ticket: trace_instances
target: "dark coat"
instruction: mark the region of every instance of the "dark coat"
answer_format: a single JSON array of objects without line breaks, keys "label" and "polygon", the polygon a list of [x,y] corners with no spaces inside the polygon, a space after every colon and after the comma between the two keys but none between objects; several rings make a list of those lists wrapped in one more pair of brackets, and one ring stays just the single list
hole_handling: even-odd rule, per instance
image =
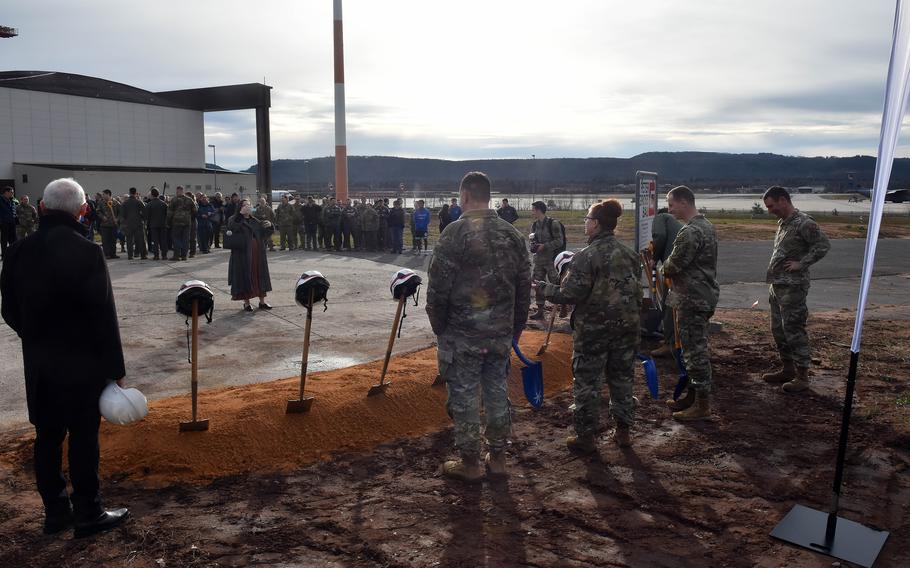
[{"label": "dark coat", "polygon": [[228,279],[232,296],[240,296],[249,292],[252,288],[251,280],[252,276],[252,250],[254,245],[258,247],[259,291],[263,294],[272,290],[271,285],[266,251],[267,241],[271,236],[271,232],[263,227],[260,221],[253,217],[245,218],[240,215],[236,215],[228,220],[227,230],[235,234],[243,235],[244,245],[238,248],[232,248],[229,262]]},{"label": "dark coat", "polygon": [[0,293],[2,297],[2,317],[22,340],[25,380],[30,422],[36,423],[41,410],[37,403],[39,390],[89,390],[101,392],[108,382],[125,377],[125,368],[114,297],[106,262],[101,248],[85,238],[82,226],[73,216],[51,210],[44,215],[36,233],[10,246],[0,274]]},{"label": "dark coat", "polygon": [[159,197],[157,198],[151,198],[146,206],[146,216],[149,228],[158,229],[165,228],[168,208],[166,203]]}]

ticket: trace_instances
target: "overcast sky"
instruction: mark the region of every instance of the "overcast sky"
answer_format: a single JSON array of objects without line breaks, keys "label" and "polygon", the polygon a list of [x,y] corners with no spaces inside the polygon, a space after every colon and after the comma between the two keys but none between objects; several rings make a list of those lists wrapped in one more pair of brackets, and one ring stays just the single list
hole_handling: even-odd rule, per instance
[{"label": "overcast sky", "polygon": [[[349,154],[467,159],[632,156],[642,152],[688,150],[846,156],[876,153],[894,13],[892,0],[719,0],[630,2],[607,0],[344,0],[345,65]],[[18,38],[0,40],[0,69],[77,72],[156,91],[264,81],[272,87],[272,159],[328,156],[334,154],[332,0],[159,0],[155,2],[124,2],[120,0],[22,0],[3,3],[0,24],[19,28]],[[237,170],[255,164],[254,111],[205,114],[206,144],[216,144],[219,164]],[[910,137],[905,135],[898,156],[910,155]]]}]

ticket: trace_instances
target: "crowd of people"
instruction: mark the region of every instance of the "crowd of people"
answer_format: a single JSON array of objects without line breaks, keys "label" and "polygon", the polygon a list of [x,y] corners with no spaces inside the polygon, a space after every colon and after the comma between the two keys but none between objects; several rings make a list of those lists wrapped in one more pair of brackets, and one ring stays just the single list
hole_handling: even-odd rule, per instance
[{"label": "crowd of people", "polygon": [[[296,227],[303,223],[304,249],[320,247],[320,219],[325,248],[340,250],[378,246],[382,217],[391,233],[387,246],[400,252],[404,217],[400,201],[338,205],[331,197],[322,208],[309,197],[297,212],[286,198],[274,213],[263,199],[256,207],[234,195],[225,204],[220,197],[192,196],[178,186],[172,199],[164,200],[154,187],[145,201],[133,189],[121,203],[105,190],[92,205],[77,182],[63,178],[48,185],[39,206],[41,215],[37,233],[10,245],[0,275],[3,318],[22,340],[29,418],[36,430],[34,470],[45,510],[45,533],[54,534],[75,525],[76,536],[85,536],[117,526],[130,515],[126,508],[108,510],[101,505],[98,477],[99,394],[110,381],[122,383],[126,373],[112,288],[105,257],[115,257],[116,230],[121,231],[130,255],[144,257],[146,240],[156,258],[173,245],[175,261],[192,255],[192,236],[203,254],[211,243],[231,250],[229,277],[232,297],[251,311],[250,299],[259,298],[259,309],[270,309],[265,296],[271,289],[266,254],[276,224],[284,248],[296,248]],[[635,408],[632,386],[641,333],[642,258],[616,238],[615,229],[624,208],[613,198],[591,205],[585,217],[586,247],[575,253],[562,276],[555,276],[553,257],[566,248],[565,230],[540,201],[533,204],[534,222],[527,237],[514,227],[515,211],[490,209],[491,180],[482,172],[469,172],[460,183],[459,198],[438,212],[442,230],[428,269],[426,312],[438,345],[436,363],[448,389],[447,411],[452,418],[458,459],[443,462],[442,475],[466,481],[508,474],[505,451],[512,428],[507,383],[511,345],[519,340],[529,318],[541,318],[547,301],[572,308],[573,433],[565,442],[570,452],[597,452],[604,382],[609,393],[609,413],[615,425],[610,438],[621,447],[632,445]],[[718,245],[713,225],[698,211],[692,191],[681,185],[667,194],[668,212],[679,224],[661,221],[655,231],[676,232],[671,242],[663,234],[660,277],[670,282],[665,304],[671,310],[689,380],[685,396],[666,402],[676,421],[704,420],[711,417],[712,370],[708,346],[708,324],[720,297],[716,271]],[[779,225],[767,274],[772,331],[781,367],[762,376],[767,383],[781,384],[785,393],[797,393],[808,388],[811,358],[806,330],[809,267],[827,254],[829,242],[814,220],[794,207],[786,189],[772,186],[762,200]],[[430,212],[419,201],[412,215],[415,238],[425,250]],[[69,433],[70,494],[61,470],[62,444]],[[87,241],[93,207],[104,247]],[[3,191],[4,235],[7,231],[10,193]],[[91,359],[91,367],[73,367],[72,361]],[[538,307],[531,313],[531,290]]]}]

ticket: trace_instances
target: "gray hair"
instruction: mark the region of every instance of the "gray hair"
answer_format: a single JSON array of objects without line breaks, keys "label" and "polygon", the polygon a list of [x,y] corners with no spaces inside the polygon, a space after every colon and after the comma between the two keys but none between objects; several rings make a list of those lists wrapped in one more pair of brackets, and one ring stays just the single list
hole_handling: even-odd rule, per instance
[{"label": "gray hair", "polygon": [[72,215],[78,215],[86,201],[84,190],[78,182],[71,178],[60,178],[49,183],[44,190],[42,201],[46,209],[51,210],[63,211]]}]

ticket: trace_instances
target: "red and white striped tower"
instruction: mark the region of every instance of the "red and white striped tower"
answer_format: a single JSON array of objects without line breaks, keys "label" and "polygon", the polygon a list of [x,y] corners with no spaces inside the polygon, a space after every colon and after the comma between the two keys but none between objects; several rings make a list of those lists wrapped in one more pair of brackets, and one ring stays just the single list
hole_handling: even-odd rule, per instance
[{"label": "red and white striped tower", "polygon": [[334,0],[334,82],[335,110],[335,196],[342,204],[348,197],[348,182],[346,136],[345,107],[344,74],[343,32],[342,17],[342,0]]}]

